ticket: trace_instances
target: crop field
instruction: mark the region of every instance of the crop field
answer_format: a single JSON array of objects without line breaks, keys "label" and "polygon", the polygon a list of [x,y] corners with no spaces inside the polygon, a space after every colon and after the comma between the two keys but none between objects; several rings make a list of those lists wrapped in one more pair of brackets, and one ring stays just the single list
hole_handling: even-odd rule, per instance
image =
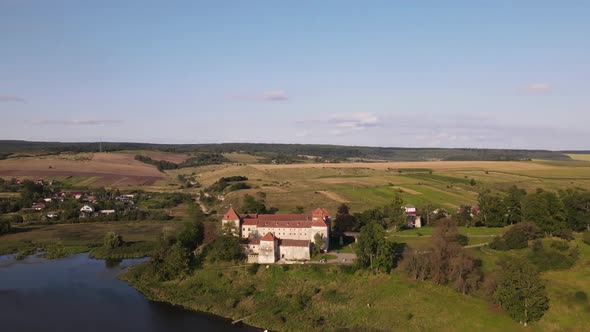
[{"label": "crop field", "polygon": [[144,185],[152,185],[166,177],[154,167],[135,160],[134,154],[118,153],[88,153],[82,154],[28,157],[0,160],[0,176],[6,178],[16,177],[52,179],[63,181],[74,186],[107,186],[122,187]]},{"label": "crop field", "polygon": [[133,156],[137,155],[141,155],[146,156],[155,160],[163,160],[175,163],[181,163],[185,161],[190,158],[190,154],[177,153],[163,152],[159,151],[141,150],[134,150],[130,151],[122,151],[117,153],[125,154],[129,154]]},{"label": "crop field", "polygon": [[[548,162],[544,161],[516,162],[454,162],[436,161],[429,162],[351,163],[329,164],[299,164],[277,165],[259,164],[219,165],[171,171],[167,172],[171,180],[178,174],[197,174],[199,182],[206,188],[222,177],[240,175],[248,177],[252,189],[235,191],[225,195],[225,200],[216,208],[223,210],[230,206],[240,206],[241,198],[246,194],[256,195],[262,191],[266,196],[267,205],[279,208],[283,212],[291,212],[295,206],[303,206],[306,210],[321,205],[333,211],[342,203],[346,203],[355,212],[382,205],[390,201],[394,193],[398,192],[406,202],[420,207],[428,204],[449,209],[453,209],[463,205],[476,204],[478,192],[485,189],[504,189],[514,185],[532,191],[539,187],[549,190],[558,190],[570,187],[590,189],[590,163],[582,162]],[[476,182],[472,186],[472,179]]]},{"label": "crop field", "polygon": [[569,154],[566,156],[568,156],[573,159],[576,160],[586,161],[590,161],[590,154]]},{"label": "crop field", "polygon": [[56,179],[74,187],[99,186],[126,188],[143,186],[145,190],[160,191],[179,190],[178,175],[194,175],[202,187],[181,190],[187,193],[195,193],[211,185],[223,177],[239,175],[246,176],[252,189],[240,190],[225,194],[224,200],[214,208],[221,211],[230,206],[239,207],[244,194],[258,195],[264,192],[267,205],[278,208],[282,212],[291,212],[296,205],[309,209],[322,205],[333,212],[342,203],[346,203],[356,212],[386,204],[397,191],[406,202],[421,207],[428,204],[449,209],[476,203],[478,192],[485,189],[503,189],[516,185],[527,190],[534,190],[539,187],[549,190],[558,190],[570,187],[590,189],[590,162],[581,160],[569,161],[512,161],[506,162],[474,161],[397,162],[314,164],[257,164],[259,157],[244,153],[227,153],[223,155],[235,163],[180,169],[160,172],[153,166],[134,160],[135,154],[143,154],[153,158],[178,162],[187,158],[187,154],[137,150],[112,153],[87,153],[15,158],[0,161],[0,176],[5,178],[18,177]]}]

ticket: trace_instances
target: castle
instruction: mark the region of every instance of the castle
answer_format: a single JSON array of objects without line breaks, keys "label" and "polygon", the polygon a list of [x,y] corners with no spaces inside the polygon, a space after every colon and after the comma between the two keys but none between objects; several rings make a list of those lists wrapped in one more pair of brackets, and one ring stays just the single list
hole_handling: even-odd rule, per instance
[{"label": "castle", "polygon": [[323,240],[322,250],[327,250],[329,246],[329,230],[330,216],[327,210],[323,208],[317,208],[310,214],[239,214],[231,207],[222,219],[222,228],[226,229],[230,225],[235,235],[245,240],[245,248],[248,254],[248,262],[264,264],[273,263],[279,260],[286,261],[302,261],[311,259],[311,251],[314,245],[316,234],[320,234]]}]

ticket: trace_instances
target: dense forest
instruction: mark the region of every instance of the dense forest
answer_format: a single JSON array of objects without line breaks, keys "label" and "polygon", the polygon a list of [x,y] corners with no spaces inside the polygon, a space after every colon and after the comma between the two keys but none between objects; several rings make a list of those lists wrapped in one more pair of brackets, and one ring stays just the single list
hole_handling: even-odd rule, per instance
[{"label": "dense forest", "polygon": [[243,152],[271,159],[282,156],[310,156],[322,158],[332,161],[337,161],[354,159],[359,160],[413,161],[430,160],[444,160],[469,161],[488,160],[492,161],[503,160],[524,160],[535,159],[558,160],[568,160],[572,159],[563,152],[558,151],[536,150],[475,149],[455,148],[415,148],[381,147],[322,145],[294,144],[235,143],[207,144],[163,144],[141,143],[105,142],[100,144],[96,142],[72,143],[48,142],[40,142],[0,140],[0,159],[7,158],[13,153],[43,153],[50,154],[64,152],[98,152],[102,144],[102,151],[139,150],[156,150],[168,152],[193,153],[218,153]]}]

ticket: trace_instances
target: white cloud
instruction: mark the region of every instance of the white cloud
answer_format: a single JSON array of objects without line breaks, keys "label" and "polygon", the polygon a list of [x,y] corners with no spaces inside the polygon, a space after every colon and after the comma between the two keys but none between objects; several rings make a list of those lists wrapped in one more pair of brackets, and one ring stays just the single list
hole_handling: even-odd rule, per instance
[{"label": "white cloud", "polygon": [[231,100],[240,101],[268,102],[285,101],[289,99],[288,95],[284,91],[280,90],[273,91],[267,91],[260,93],[251,94],[235,95],[230,97]]},{"label": "white cloud", "polygon": [[378,117],[374,113],[364,112],[360,112],[356,113],[346,113],[333,115],[327,123],[337,128],[339,128],[335,130],[362,130],[370,127],[374,127],[378,125]]},{"label": "white cloud", "polygon": [[549,83],[531,83],[525,87],[525,91],[529,93],[538,94],[546,94],[552,92],[552,85]]},{"label": "white cloud", "polygon": [[33,121],[33,124],[42,125],[63,125],[84,126],[89,126],[104,125],[121,123],[121,120],[105,120],[89,119],[79,120],[76,119],[72,120],[39,120]]},{"label": "white cloud", "polygon": [[24,102],[25,100],[21,97],[14,95],[0,95],[0,102]]}]

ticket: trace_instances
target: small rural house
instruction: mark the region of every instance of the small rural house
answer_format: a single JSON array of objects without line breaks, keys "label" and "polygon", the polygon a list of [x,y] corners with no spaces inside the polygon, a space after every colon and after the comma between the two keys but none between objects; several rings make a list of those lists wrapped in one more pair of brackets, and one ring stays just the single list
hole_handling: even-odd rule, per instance
[{"label": "small rural house", "polygon": [[32,205],[32,209],[34,209],[36,211],[40,211],[46,208],[46,205],[43,203],[33,203]]},{"label": "small rural house", "polygon": [[93,206],[89,204],[88,205],[84,205],[84,206],[80,208],[80,213],[89,214],[95,213],[94,212],[94,206]]}]

